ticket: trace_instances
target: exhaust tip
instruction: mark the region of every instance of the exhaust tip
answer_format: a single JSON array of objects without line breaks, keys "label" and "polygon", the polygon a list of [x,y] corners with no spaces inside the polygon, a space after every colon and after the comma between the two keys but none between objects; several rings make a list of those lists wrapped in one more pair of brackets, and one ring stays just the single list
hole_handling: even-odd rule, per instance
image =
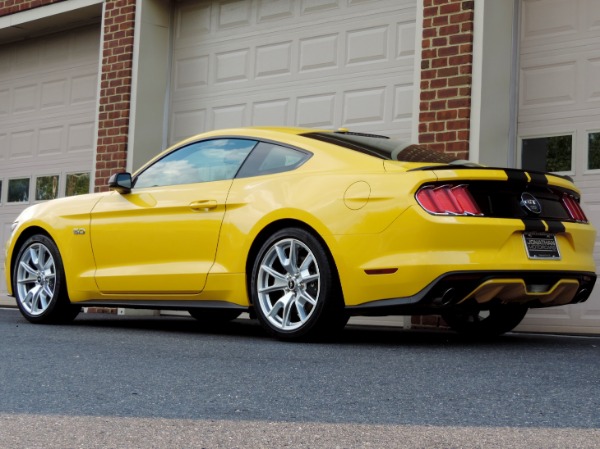
[{"label": "exhaust tip", "polygon": [[458,298],[457,296],[457,292],[455,288],[452,287],[447,289],[443,292],[441,296],[440,296],[434,300],[434,304],[438,306],[448,306],[453,304],[457,302]]},{"label": "exhaust tip", "polygon": [[582,289],[578,291],[573,302],[574,303],[578,303],[586,301],[589,298],[591,291],[586,288],[582,288]]}]

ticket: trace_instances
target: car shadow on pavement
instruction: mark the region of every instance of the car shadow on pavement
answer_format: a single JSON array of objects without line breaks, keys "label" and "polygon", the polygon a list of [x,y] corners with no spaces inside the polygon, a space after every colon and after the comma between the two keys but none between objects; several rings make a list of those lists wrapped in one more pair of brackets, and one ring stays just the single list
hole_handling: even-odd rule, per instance
[{"label": "car shadow on pavement", "polygon": [[[438,346],[442,345],[463,346],[510,346],[517,347],[522,345],[543,344],[550,339],[569,339],[568,335],[557,335],[512,332],[498,337],[486,339],[476,339],[465,337],[445,329],[426,329],[418,328],[406,329],[399,327],[371,325],[352,325],[348,325],[337,335],[316,341],[295,343],[283,342],[289,344],[333,344],[359,346],[375,345],[380,346]],[[70,326],[121,329],[171,333],[237,337],[277,341],[272,338],[262,329],[257,321],[252,319],[237,319],[230,322],[208,325],[184,316],[121,316],[113,314],[96,313],[80,315]],[[591,338],[597,338],[600,345],[600,336]]]}]

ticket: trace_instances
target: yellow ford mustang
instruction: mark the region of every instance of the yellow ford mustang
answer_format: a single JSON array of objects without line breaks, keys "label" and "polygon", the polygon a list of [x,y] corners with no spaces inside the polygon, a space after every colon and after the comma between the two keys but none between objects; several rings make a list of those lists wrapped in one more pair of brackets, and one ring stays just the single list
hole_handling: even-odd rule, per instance
[{"label": "yellow ford mustang", "polygon": [[211,323],[233,319],[248,310],[272,335],[284,339],[313,338],[342,328],[350,315],[441,314],[454,330],[473,335],[493,335],[512,330],[530,309],[583,302],[588,298],[596,280],[592,251],[596,234],[579,205],[579,192],[566,177],[511,169],[486,168],[380,136],[295,128],[250,128],[225,130],[198,135],[168,149],[132,175],[121,172],[110,179],[110,192],[54,200],[27,208],[17,219],[7,246],[6,265],[7,284],[23,315],[31,322],[46,323],[72,320],[83,305],[188,310],[194,318]]}]

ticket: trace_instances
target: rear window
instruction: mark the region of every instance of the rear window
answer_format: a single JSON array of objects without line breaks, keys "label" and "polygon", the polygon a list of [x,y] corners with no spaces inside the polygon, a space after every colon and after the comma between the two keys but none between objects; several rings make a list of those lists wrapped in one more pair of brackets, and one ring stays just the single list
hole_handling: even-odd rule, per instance
[{"label": "rear window", "polygon": [[373,156],[381,159],[406,162],[445,163],[455,163],[460,160],[449,154],[438,152],[419,145],[412,144],[409,142],[391,139],[387,137],[374,135],[342,132],[335,132],[331,133],[321,132],[305,133],[303,136],[324,142],[337,145],[352,150]]}]

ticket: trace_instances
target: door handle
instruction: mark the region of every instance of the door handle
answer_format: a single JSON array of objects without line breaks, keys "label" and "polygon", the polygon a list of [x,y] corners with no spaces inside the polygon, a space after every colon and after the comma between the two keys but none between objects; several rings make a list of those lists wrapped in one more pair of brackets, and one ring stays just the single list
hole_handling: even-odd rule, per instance
[{"label": "door handle", "polygon": [[217,201],[215,200],[200,200],[202,201],[197,201],[190,203],[190,207],[192,210],[199,211],[208,211],[217,207]]}]

